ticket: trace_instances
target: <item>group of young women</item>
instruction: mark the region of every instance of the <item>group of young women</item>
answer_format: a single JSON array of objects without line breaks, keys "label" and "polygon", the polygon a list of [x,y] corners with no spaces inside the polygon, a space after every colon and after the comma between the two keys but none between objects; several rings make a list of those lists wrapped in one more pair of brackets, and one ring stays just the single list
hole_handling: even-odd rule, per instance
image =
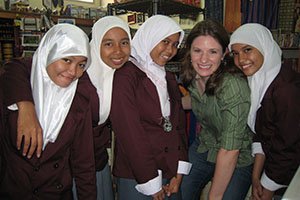
[{"label": "group of young women", "polygon": [[[54,25],[44,36],[32,59],[16,59],[5,65],[5,71],[0,80],[1,118],[0,134],[1,162],[0,199],[92,199],[113,200],[114,195],[106,147],[110,146],[112,128],[115,137],[113,171],[116,182],[118,200],[139,199],[150,199],[159,200],[168,199],[199,200],[201,191],[208,182],[212,181],[208,199],[244,199],[252,182],[253,199],[271,199],[275,191],[288,185],[300,163],[298,156],[300,149],[300,109],[297,100],[300,96],[300,75],[291,71],[291,66],[281,64],[281,51],[268,29],[258,24],[246,24],[237,29],[230,38],[222,25],[212,20],[205,20],[195,25],[185,41],[183,65],[181,78],[191,94],[182,98],[174,74],[165,70],[165,64],[175,56],[184,37],[184,32],[177,23],[167,16],[155,15],[146,20],[131,40],[130,30],[127,24],[116,16],[106,16],[93,25],[91,42],[77,26],[65,24]],[[184,109],[192,109],[201,125],[201,132],[189,148],[187,143]],[[229,56],[228,46],[233,56]]]}]

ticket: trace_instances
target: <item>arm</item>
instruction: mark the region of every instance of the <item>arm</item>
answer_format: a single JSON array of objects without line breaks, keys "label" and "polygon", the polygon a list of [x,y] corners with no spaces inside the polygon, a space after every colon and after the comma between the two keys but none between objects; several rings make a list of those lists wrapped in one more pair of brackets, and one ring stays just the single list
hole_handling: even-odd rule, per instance
[{"label": "arm", "polygon": [[186,95],[188,96],[185,96],[181,98],[182,100],[182,106],[184,110],[188,110],[192,109],[191,100],[191,99],[190,95]]},{"label": "arm", "polygon": [[[217,103],[219,106],[222,122],[221,129],[217,140],[219,144],[220,148],[217,154],[214,176],[209,194],[210,199],[222,199],[224,193],[230,181],[236,167],[241,149],[251,145],[250,135],[249,129],[247,129],[247,118],[250,106],[250,92],[246,80],[243,79],[236,76],[225,76],[222,84],[216,94]],[[249,150],[249,158],[250,156],[250,148]]]},{"label": "arm", "polygon": [[42,130],[36,115],[35,109],[33,103],[28,101],[22,101],[17,103],[19,113],[18,117],[17,140],[17,147],[20,151],[22,144],[22,140],[23,142],[23,156],[27,156],[29,159],[32,156],[36,148],[36,154],[38,158],[39,158],[41,154],[43,141]]},{"label": "arm", "polygon": [[22,143],[23,140],[23,155],[30,158],[36,150],[37,157],[40,157],[42,150],[43,141],[42,140],[42,129],[36,116],[36,115],[33,103],[33,99],[31,90],[30,79],[31,61],[29,60],[24,61],[16,60],[14,62],[10,62],[5,65],[5,72],[2,78],[2,83],[4,99],[4,103],[6,107],[7,107],[16,103],[19,111],[17,133],[17,141],[16,141],[18,149],[21,149]]},{"label": "arm", "polygon": [[230,180],[235,169],[239,153],[239,151],[237,150],[231,150],[229,151],[222,148],[218,151],[216,165],[215,169],[214,176],[211,187],[209,193],[209,199],[217,200],[218,199],[222,199],[224,193]]}]

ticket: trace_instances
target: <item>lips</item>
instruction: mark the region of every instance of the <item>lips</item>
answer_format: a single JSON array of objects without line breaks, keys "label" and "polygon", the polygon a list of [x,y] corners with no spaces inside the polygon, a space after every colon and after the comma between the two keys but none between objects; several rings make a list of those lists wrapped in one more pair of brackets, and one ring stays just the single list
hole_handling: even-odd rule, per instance
[{"label": "lips", "polygon": [[201,69],[208,69],[212,66],[210,65],[204,65],[198,64],[198,67]]},{"label": "lips", "polygon": [[116,65],[122,65],[123,63],[124,58],[114,58],[112,59],[111,59],[115,66]]},{"label": "lips", "polygon": [[243,70],[247,69],[251,67],[251,64],[247,64],[245,65],[241,65],[241,67]]},{"label": "lips", "polygon": [[161,56],[164,60],[168,61],[170,58],[171,57],[167,55],[163,55]]}]

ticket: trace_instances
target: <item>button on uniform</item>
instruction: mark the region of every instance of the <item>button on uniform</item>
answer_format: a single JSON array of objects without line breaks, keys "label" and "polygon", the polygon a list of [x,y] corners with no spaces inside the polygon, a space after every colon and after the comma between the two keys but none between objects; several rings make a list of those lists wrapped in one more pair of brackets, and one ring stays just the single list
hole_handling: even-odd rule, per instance
[{"label": "button on uniform", "polygon": [[169,151],[168,147],[165,147],[164,150],[166,153]]},{"label": "button on uniform", "polygon": [[34,171],[38,172],[40,170],[40,166],[35,166],[34,169]]},{"label": "button on uniform", "polygon": [[56,169],[60,166],[58,165],[60,164],[56,163],[52,166]]},{"label": "button on uniform", "polygon": [[33,191],[33,194],[37,194],[38,193],[38,189],[36,187]]},{"label": "button on uniform", "polygon": [[61,184],[57,184],[56,187],[56,189],[61,190],[63,187],[63,185]]}]

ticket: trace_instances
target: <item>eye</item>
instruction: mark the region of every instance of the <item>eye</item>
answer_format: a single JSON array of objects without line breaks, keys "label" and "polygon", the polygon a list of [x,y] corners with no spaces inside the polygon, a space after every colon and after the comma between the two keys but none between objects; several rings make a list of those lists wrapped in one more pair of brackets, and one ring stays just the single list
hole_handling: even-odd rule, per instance
[{"label": "eye", "polygon": [[165,44],[168,44],[171,43],[167,40],[165,39],[161,41]]},{"label": "eye", "polygon": [[64,58],[60,59],[67,63],[71,63],[71,60],[68,58]]},{"label": "eye", "polygon": [[252,51],[252,48],[250,47],[246,48],[244,50],[245,53],[248,53]]},{"label": "eye", "polygon": [[219,52],[215,50],[210,50],[210,53],[213,54],[217,54]]},{"label": "eye", "polygon": [[237,52],[233,51],[231,53],[230,51],[230,56],[236,57],[238,54]]},{"label": "eye", "polygon": [[177,48],[179,44],[179,42],[175,42],[174,44],[173,42],[173,46]]},{"label": "eye", "polygon": [[130,45],[129,40],[125,40],[121,42],[122,46],[126,46]]},{"label": "eye", "polygon": [[199,49],[193,49],[193,52],[198,53],[202,51]]},{"label": "eye", "polygon": [[86,65],[86,63],[80,63],[79,66],[81,69],[85,69]]},{"label": "eye", "polygon": [[111,42],[105,42],[104,41],[103,46],[108,47],[110,47],[114,44]]}]

